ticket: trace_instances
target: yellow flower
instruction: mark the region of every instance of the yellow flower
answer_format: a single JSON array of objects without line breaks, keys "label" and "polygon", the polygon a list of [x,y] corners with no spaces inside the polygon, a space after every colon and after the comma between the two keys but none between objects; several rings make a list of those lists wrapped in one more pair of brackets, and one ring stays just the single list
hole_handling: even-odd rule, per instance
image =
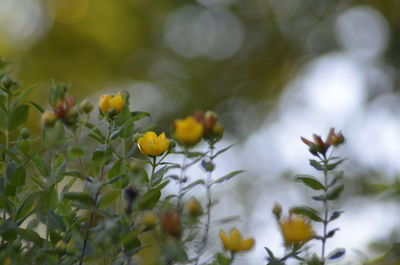
[{"label": "yellow flower", "polygon": [[232,229],[229,235],[228,235],[222,230],[220,230],[219,235],[221,239],[225,249],[229,250],[233,252],[247,251],[251,249],[252,248],[254,244],[254,240],[253,238],[249,238],[243,239],[242,238],[239,231],[236,229]]},{"label": "yellow flower", "polygon": [[10,265],[12,261],[10,257],[7,257],[5,261],[4,260],[4,265]]},{"label": "yellow flower", "polygon": [[117,94],[118,95],[113,96],[109,95],[101,95],[99,102],[99,107],[102,113],[107,113],[111,108],[115,108],[117,113],[120,113],[123,107],[124,103],[121,95],[119,91]]},{"label": "yellow flower", "polygon": [[188,117],[182,120],[176,120],[175,123],[175,133],[178,140],[184,143],[193,144],[197,143],[202,137],[203,135],[203,126],[201,122],[196,121],[194,117],[190,116],[188,116]]},{"label": "yellow flower", "polygon": [[287,218],[280,221],[280,225],[282,232],[286,245],[303,244],[310,240],[314,237],[314,233],[310,224],[309,220],[302,216],[297,216],[293,217],[292,215]]},{"label": "yellow flower", "polygon": [[164,133],[161,134],[157,137],[156,133],[150,131],[145,133],[143,137],[142,137],[138,140],[138,144],[139,148],[143,154],[151,156],[158,156],[165,152],[169,147],[169,141],[166,137]]}]

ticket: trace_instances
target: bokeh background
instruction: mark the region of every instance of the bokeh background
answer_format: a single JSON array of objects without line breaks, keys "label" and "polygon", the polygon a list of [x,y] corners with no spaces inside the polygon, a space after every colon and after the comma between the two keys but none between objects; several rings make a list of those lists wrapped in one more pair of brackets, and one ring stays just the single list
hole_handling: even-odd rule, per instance
[{"label": "bokeh background", "polygon": [[[335,224],[341,229],[328,244],[328,248],[345,247],[348,251],[341,264],[361,264],[379,258],[374,264],[392,264],[380,258],[400,236],[400,99],[399,94],[400,38],[400,1],[390,0],[196,0],[120,0],[116,1],[74,0],[0,0],[0,55],[12,61],[13,75],[26,86],[36,84],[33,101],[46,104],[52,80],[70,83],[70,94],[80,98],[91,98],[95,104],[100,93],[127,90],[131,93],[133,109],[150,112],[161,130],[170,131],[171,120],[184,117],[197,109],[209,109],[217,111],[226,130],[226,139],[220,146],[239,143],[218,161],[217,174],[223,174],[233,169],[246,169],[240,177],[216,190],[214,195],[218,202],[215,208],[214,220],[226,216],[242,216],[239,220],[221,227],[227,230],[234,225],[257,239],[256,250],[246,255],[239,255],[236,264],[264,264],[266,253],[263,247],[267,246],[278,253],[283,253],[282,240],[271,213],[274,202],[280,202],[285,209],[295,205],[309,203],[310,192],[291,180],[296,173],[314,173],[308,165],[309,155],[299,136],[311,137],[313,131],[325,137],[331,126],[343,131],[348,143],[339,153],[349,159],[344,163],[346,190],[338,206],[346,212]],[[30,114],[31,127],[37,128],[39,116],[33,109]],[[220,227],[216,221],[211,232],[215,237]],[[214,246],[219,247],[219,240],[211,240],[210,254]],[[194,191],[201,199],[202,191]]]}]

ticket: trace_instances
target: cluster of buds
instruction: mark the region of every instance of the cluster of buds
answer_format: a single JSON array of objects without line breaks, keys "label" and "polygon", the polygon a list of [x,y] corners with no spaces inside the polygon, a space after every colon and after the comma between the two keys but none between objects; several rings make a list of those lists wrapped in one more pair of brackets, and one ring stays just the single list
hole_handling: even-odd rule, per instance
[{"label": "cluster of buds", "polygon": [[323,154],[321,155],[325,156],[328,149],[332,146],[336,147],[343,143],[345,139],[341,132],[335,133],[334,128],[331,128],[327,137],[325,141],[324,142],[320,136],[315,134],[313,136],[313,140],[315,141],[311,141],[303,137],[301,137],[301,139],[305,144],[309,146],[309,151],[314,155],[318,156],[318,154]]},{"label": "cluster of buds", "polygon": [[223,135],[224,129],[222,125],[218,122],[218,116],[215,112],[211,111],[205,111],[207,112],[199,111],[195,111],[193,115],[194,118],[203,125],[203,137],[207,139],[220,139]]}]

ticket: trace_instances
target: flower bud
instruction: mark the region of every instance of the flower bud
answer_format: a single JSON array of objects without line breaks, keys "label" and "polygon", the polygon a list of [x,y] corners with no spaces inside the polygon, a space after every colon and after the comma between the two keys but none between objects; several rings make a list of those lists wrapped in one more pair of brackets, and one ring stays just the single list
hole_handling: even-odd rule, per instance
[{"label": "flower bud", "polygon": [[212,133],[218,137],[222,137],[224,132],[224,128],[218,121],[213,127],[212,129]]},{"label": "flower bud", "polygon": [[6,76],[2,78],[2,81],[1,79],[2,84],[6,90],[9,90],[12,85],[13,85],[14,81],[7,75]]},{"label": "flower bud", "polygon": [[112,119],[118,114],[116,108],[112,107],[114,108],[110,108],[107,113],[108,117],[111,119]]},{"label": "flower bud", "polygon": [[173,236],[179,237],[181,230],[180,217],[178,213],[171,211],[165,212],[162,218],[163,227],[167,233]]},{"label": "flower bud", "polygon": [[196,217],[200,216],[202,212],[202,208],[201,205],[198,200],[192,197],[192,199],[191,197],[187,203],[186,207],[188,212],[191,217]]},{"label": "flower bud", "polygon": [[64,120],[64,123],[68,126],[72,126],[76,124],[79,114],[78,110],[75,108],[73,108],[69,110]]},{"label": "flower bud", "polygon": [[142,223],[146,228],[151,229],[155,226],[158,220],[158,216],[155,213],[151,212],[145,212],[142,217],[141,221]]},{"label": "flower bud", "polygon": [[133,171],[137,171],[141,169],[142,167],[142,166],[139,162],[135,161],[133,161],[129,163],[128,166],[129,170]]},{"label": "flower bud", "polygon": [[49,111],[45,111],[42,115],[41,119],[42,121],[42,125],[51,127],[52,126],[54,125],[57,120],[57,117],[55,113]]},{"label": "flower bud", "polygon": [[282,209],[281,205],[279,203],[275,203],[275,204],[272,211],[275,216],[277,220],[280,220]]},{"label": "flower bud", "polygon": [[79,106],[79,110],[84,113],[88,113],[92,112],[92,111],[94,107],[93,104],[88,100],[86,99],[82,101]]},{"label": "flower bud", "polygon": [[22,138],[25,139],[26,139],[30,136],[30,132],[28,128],[25,127],[21,129],[20,133],[19,133]]}]

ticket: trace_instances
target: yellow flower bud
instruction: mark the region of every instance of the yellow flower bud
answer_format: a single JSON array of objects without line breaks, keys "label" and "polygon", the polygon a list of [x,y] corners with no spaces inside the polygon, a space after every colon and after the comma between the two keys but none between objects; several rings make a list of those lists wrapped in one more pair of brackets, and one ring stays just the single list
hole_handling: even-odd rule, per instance
[{"label": "yellow flower bud", "polygon": [[142,217],[141,221],[142,223],[145,227],[150,229],[153,228],[156,224],[158,220],[158,217],[155,213],[151,212],[145,212]]},{"label": "yellow flower bud", "polygon": [[237,229],[232,229],[229,235],[228,235],[222,230],[220,230],[219,235],[224,246],[224,248],[233,252],[238,252],[247,251],[253,248],[255,242],[253,238],[249,238],[243,239],[240,233]]},{"label": "yellow flower bud", "polygon": [[113,96],[109,95],[101,95],[99,102],[99,107],[102,113],[104,114],[108,112],[111,108],[115,108],[117,114],[120,113],[124,105],[124,102],[120,93],[119,91],[117,94],[118,95]]},{"label": "yellow flower bud", "polygon": [[280,225],[284,239],[286,245],[289,246],[295,244],[303,244],[310,240],[314,237],[314,233],[311,226],[309,221],[306,217],[302,216],[294,216],[290,215],[289,217],[284,219],[280,221]]},{"label": "yellow flower bud", "polygon": [[175,123],[175,134],[178,140],[183,143],[190,144],[195,144],[200,141],[203,135],[203,124],[197,121],[191,116],[190,116],[185,119],[181,120],[176,120]]},{"label": "yellow flower bud", "polygon": [[49,111],[45,111],[42,115],[41,119],[42,123],[42,125],[51,126],[53,126],[57,120],[57,117],[55,113]]},{"label": "yellow flower bud", "polygon": [[202,209],[201,205],[198,200],[192,197],[193,198],[190,198],[186,205],[188,213],[193,217],[197,217],[202,214]]},{"label": "yellow flower bud", "polygon": [[142,137],[138,140],[138,144],[139,148],[143,154],[151,156],[158,156],[165,152],[169,147],[169,141],[166,137],[164,133],[161,134],[157,137],[156,133],[150,131],[145,133],[143,137]]}]

